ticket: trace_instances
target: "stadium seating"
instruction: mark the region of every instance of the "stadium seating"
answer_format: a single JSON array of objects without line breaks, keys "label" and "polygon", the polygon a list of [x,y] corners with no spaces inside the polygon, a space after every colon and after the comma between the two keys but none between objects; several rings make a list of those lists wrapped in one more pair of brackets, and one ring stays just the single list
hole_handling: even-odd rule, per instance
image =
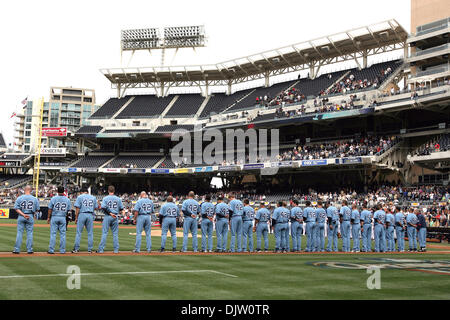
[{"label": "stadium seating", "polygon": [[110,129],[112,130],[106,130],[102,133],[144,133],[149,132],[150,129],[132,129],[134,130],[126,129],[120,129],[114,130]]},{"label": "stadium seating", "polygon": [[70,167],[83,168],[96,168],[100,167],[113,157],[111,156],[87,156],[76,162]]},{"label": "stadium seating", "polygon": [[126,97],[124,98],[113,98],[109,99],[106,103],[93,114],[92,114],[90,118],[92,119],[96,119],[111,118],[114,114],[118,112],[123,105],[130,99],[130,97]]},{"label": "stadium seating", "polygon": [[165,118],[172,117],[176,117],[178,116],[183,117],[195,115],[200,107],[205,98],[199,94],[182,94],[178,98],[170,109],[165,116]]},{"label": "stadium seating", "polygon": [[[371,89],[375,81],[379,85],[403,63],[399,60],[375,64],[360,70],[356,68],[329,73],[325,73],[313,80],[306,78],[278,83],[267,88],[260,87],[237,91],[230,95],[223,93],[212,93],[208,102],[198,118],[205,118],[217,113],[232,112],[252,108],[257,104],[256,98],[267,96],[270,104],[283,91],[292,86],[302,95],[307,98],[328,95],[337,95],[343,93],[343,88],[347,88],[345,93]],[[154,118],[160,116],[175,96],[171,95],[161,98],[154,95],[143,95],[141,96],[134,96],[134,100],[129,103],[116,118],[121,119],[144,118]],[[200,94],[180,94],[165,116],[165,118],[190,117],[196,114],[204,100]],[[112,117],[132,96],[128,96],[121,99],[114,98],[110,99],[96,112],[91,117],[92,119]],[[392,68],[390,73],[384,73],[388,68]],[[348,73],[344,78],[337,82],[345,73]]]},{"label": "stadium seating", "polygon": [[26,182],[30,181],[33,177],[30,175],[1,175],[0,178],[0,189],[8,188],[12,188],[25,183]]},{"label": "stadium seating", "polygon": [[151,118],[160,116],[172,100],[174,97],[174,95],[170,95],[166,97],[158,97],[154,95],[143,95],[141,96],[135,96],[134,100],[128,105],[120,113],[116,118],[117,119],[145,118]]},{"label": "stadium seating", "polygon": [[102,128],[101,126],[84,126],[80,128],[76,131],[76,134],[94,134],[99,132],[103,129]]},{"label": "stadium seating", "polygon": [[267,96],[269,100],[280,93],[281,91],[285,90],[293,85],[297,81],[288,81],[286,82],[278,83],[266,88],[264,87],[260,87],[256,88],[253,92],[243,99],[238,102],[226,111],[236,111],[250,108],[256,105],[256,98]]},{"label": "stadium seating", "polygon": [[174,168],[176,167],[173,161],[172,161],[170,156],[167,156],[165,160],[157,167],[160,168],[165,168],[169,169],[170,168]]},{"label": "stadium seating", "polygon": [[161,161],[162,156],[128,156],[122,155],[124,156],[119,156],[105,167],[112,168],[152,168],[160,159]]},{"label": "stadium seating", "polygon": [[0,148],[5,148],[7,147],[2,133],[0,133]]},{"label": "stadium seating", "polygon": [[255,89],[248,89],[246,90],[238,91],[230,95],[227,95],[223,93],[217,93],[213,94],[200,115],[200,118],[208,117],[213,113],[217,114],[223,111],[229,107],[237,101]]},{"label": "stadium seating", "polygon": [[321,91],[326,89],[329,87],[347,72],[347,70],[343,70],[345,71],[341,71],[330,73],[324,74],[312,80],[308,78],[303,78],[293,87],[297,89],[306,97],[312,96],[317,97]]},{"label": "stadium seating", "polygon": [[184,129],[190,131],[191,131],[195,128],[194,127],[193,125],[167,125],[163,126],[159,126],[155,131],[155,133],[161,133],[172,132],[175,130],[180,129]]},{"label": "stadium seating", "polygon": [[418,148],[415,153],[416,155],[421,156],[429,155],[435,152],[442,152],[450,150],[450,134],[444,134],[437,137],[436,137],[429,141],[425,144]]},{"label": "stadium seating", "polygon": [[[402,65],[402,61],[398,60],[386,62],[375,64],[367,68],[359,70],[357,68],[351,69],[348,75],[343,79],[336,83],[329,90],[321,92],[321,95],[328,95],[339,94],[343,93],[343,90],[345,87],[346,93],[353,92],[360,90],[365,90],[373,88],[375,83],[378,88],[382,83],[382,82],[399,67]],[[386,73],[385,71],[390,68],[392,72]]]}]

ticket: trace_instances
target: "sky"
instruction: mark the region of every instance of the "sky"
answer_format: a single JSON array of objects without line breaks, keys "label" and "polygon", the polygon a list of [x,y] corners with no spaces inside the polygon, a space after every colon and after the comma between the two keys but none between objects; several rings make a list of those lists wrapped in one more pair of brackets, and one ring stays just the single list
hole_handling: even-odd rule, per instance
[{"label": "sky", "polygon": [[125,53],[121,65],[120,44],[120,31],[125,29],[193,25],[205,25],[208,46],[196,50],[184,49],[175,56],[169,51],[166,56],[166,65],[187,65],[216,63],[372,24],[395,18],[406,30],[410,31],[410,0],[345,1],[323,0],[308,1],[292,0],[229,0],[225,1],[197,0],[146,1],[132,0],[121,1],[111,0],[107,1],[99,0],[55,1],[51,0],[27,1],[4,1],[0,15],[0,25],[2,36],[0,55],[0,88],[1,92],[0,129],[7,143],[13,142],[14,129],[11,114],[20,110],[20,103],[27,95],[31,100],[43,97],[48,101],[50,86],[68,86],[95,89],[98,104],[102,104],[116,93],[98,69],[102,68],[159,66],[161,61],[159,52],[149,55],[147,51],[136,54],[130,62],[130,53]]}]

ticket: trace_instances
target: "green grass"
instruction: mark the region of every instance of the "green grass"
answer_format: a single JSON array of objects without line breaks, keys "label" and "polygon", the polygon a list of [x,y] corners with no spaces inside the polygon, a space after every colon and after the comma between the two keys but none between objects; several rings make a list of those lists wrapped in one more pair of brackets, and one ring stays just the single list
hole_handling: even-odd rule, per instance
[{"label": "green grass", "polygon": [[[318,267],[311,264],[313,262],[328,262],[373,263],[380,258],[431,260],[450,262],[450,255],[434,254],[431,248],[429,253],[421,254],[341,255],[337,254],[293,255],[262,255],[258,254],[185,256],[181,255],[149,256],[142,255],[126,256],[61,256],[35,257],[24,254],[20,257],[0,258],[0,296],[0,300],[15,299],[218,299],[418,299],[450,299],[450,275],[435,274],[395,269],[381,269],[381,290],[367,290],[366,283],[369,274],[364,270],[356,270]],[[3,276],[60,274],[65,273],[69,265],[78,265],[82,273],[96,273],[98,275],[81,276],[81,290],[68,290],[66,286],[67,277],[1,278]],[[0,252],[11,252],[14,243],[16,232],[16,227],[0,227]],[[35,227],[34,232],[34,251],[47,251],[49,238],[49,228]],[[97,273],[119,272],[133,272],[176,271],[178,270],[213,270],[237,276],[237,278],[210,272],[101,275]],[[129,235],[132,229],[122,229],[119,236],[121,251],[132,251],[136,237]],[[75,235],[75,229],[69,229],[67,239],[67,249],[71,250]],[[94,249],[98,246],[102,229],[94,229]],[[152,237],[153,251],[160,247],[160,237]],[[81,249],[86,250],[86,235],[84,231]],[[112,238],[110,234],[106,250],[112,250]],[[273,235],[269,235],[272,248],[274,243]],[[181,240],[179,236],[177,248],[181,248]],[[306,243],[303,237],[303,249]],[[168,241],[168,248],[171,240],[169,236]]]}]

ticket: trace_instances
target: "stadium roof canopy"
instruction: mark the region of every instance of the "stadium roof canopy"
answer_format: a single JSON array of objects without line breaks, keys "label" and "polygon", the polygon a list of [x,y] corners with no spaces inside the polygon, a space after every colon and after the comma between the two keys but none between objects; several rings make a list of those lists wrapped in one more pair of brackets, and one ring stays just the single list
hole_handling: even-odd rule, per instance
[{"label": "stadium roof canopy", "polygon": [[363,59],[363,68],[366,64],[369,56],[405,48],[408,35],[407,31],[395,20],[388,20],[383,22],[283,47],[231,60],[209,65],[161,66],[137,68],[113,68],[100,70],[111,83],[112,87],[117,89],[120,95],[121,89],[134,88],[147,88],[162,89],[160,94],[164,95],[164,88],[174,87],[209,86],[229,86],[230,92],[233,84],[265,78],[267,87],[269,77],[282,74],[309,69],[311,76],[317,75],[321,66],[345,61],[354,60],[361,67],[358,59]]}]

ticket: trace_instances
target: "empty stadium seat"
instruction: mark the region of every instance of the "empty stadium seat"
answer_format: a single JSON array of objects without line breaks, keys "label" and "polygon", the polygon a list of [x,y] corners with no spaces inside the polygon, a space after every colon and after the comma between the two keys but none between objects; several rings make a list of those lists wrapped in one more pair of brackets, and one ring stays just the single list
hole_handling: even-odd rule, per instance
[{"label": "empty stadium seat", "polygon": [[118,112],[122,106],[124,106],[127,101],[131,98],[129,97],[125,97],[123,98],[112,98],[107,101],[103,106],[98,109],[95,113],[91,115],[90,119],[103,118],[111,118],[114,114]]},{"label": "empty stadium seat", "polygon": [[96,168],[100,167],[113,157],[111,156],[86,156],[79,161],[72,165],[71,167],[82,168]]},{"label": "empty stadium seat", "polygon": [[158,161],[162,159],[162,156],[128,156],[122,155],[124,156],[119,156],[106,166],[109,168],[152,168]]},{"label": "empty stadium seat", "polygon": [[166,117],[176,117],[178,116],[183,117],[195,115],[203,102],[205,98],[199,94],[181,94],[165,116]]},{"label": "empty stadium seat", "polygon": [[130,104],[125,107],[123,111],[115,118],[118,119],[145,118],[149,118],[156,117],[160,116],[172,100],[174,97],[174,95],[170,95],[166,97],[158,97],[154,95],[144,95],[140,96],[136,96]]}]

